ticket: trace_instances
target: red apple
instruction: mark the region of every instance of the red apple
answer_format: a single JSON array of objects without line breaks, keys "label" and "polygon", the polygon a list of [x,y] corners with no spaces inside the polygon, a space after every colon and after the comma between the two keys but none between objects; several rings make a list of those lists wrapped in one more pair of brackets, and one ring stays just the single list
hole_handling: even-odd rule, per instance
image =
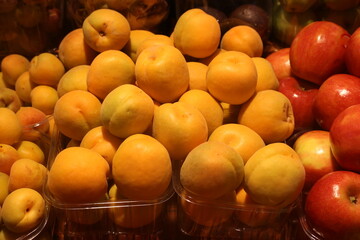
[{"label": "red apple", "polygon": [[360,77],[360,28],[359,28],[353,32],[349,41],[348,46],[346,50],[345,59],[346,66],[349,73],[357,76]]},{"label": "red apple", "polygon": [[266,58],[271,64],[278,79],[279,79],[292,76],[290,63],[289,54],[290,48],[282,48],[278,50],[269,54]]},{"label": "red apple", "polygon": [[325,175],[315,183],[309,192],[305,201],[305,215],[310,224],[318,231],[324,235],[323,239],[350,240],[359,239],[360,235],[360,175],[350,171],[335,171]]},{"label": "red apple", "polygon": [[311,130],[302,134],[298,137],[293,145],[293,149],[297,152],[304,166],[306,174],[304,190],[307,191],[313,186],[315,182],[328,173],[332,172],[339,169],[339,167],[331,151],[330,146],[330,140],[329,131],[321,130]]},{"label": "red apple", "polygon": [[330,135],[331,149],[334,156],[336,160],[343,169],[360,172],[360,108],[360,104],[356,104],[349,107],[342,111],[334,120],[330,130]]},{"label": "red apple", "polygon": [[315,99],[314,104],[314,109],[313,109],[316,120],[322,129],[326,130],[330,130],[331,125],[337,115],[346,108],[352,105],[360,103],[360,78],[349,74],[335,74],[324,81],[322,85],[319,87],[319,91]]},{"label": "red apple", "polygon": [[295,122],[295,132],[303,129],[312,129],[318,126],[317,125],[313,111],[313,106],[315,98],[318,92],[317,86],[313,84],[294,77],[279,78],[279,84],[278,91],[284,94],[290,100],[293,110]]},{"label": "red apple", "polygon": [[290,62],[293,74],[303,79],[314,83],[320,85],[329,77],[334,74],[345,72],[345,53],[347,44],[350,38],[350,35],[346,29],[330,21],[316,21],[304,27],[295,37],[290,46]]}]

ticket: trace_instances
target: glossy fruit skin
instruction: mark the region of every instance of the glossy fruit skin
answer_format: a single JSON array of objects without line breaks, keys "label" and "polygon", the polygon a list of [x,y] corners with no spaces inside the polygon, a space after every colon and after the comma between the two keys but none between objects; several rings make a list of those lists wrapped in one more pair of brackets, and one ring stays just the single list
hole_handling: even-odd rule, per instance
[{"label": "glossy fruit skin", "polygon": [[346,108],[352,105],[360,103],[360,78],[349,74],[335,74],[324,81],[322,85],[319,87],[319,91],[315,99],[313,109],[315,116],[316,120],[323,130],[330,130],[331,125],[337,115]]},{"label": "glossy fruit skin", "polygon": [[360,175],[350,171],[334,171],[324,176],[316,182],[308,193],[305,202],[305,212],[308,222],[324,235],[324,239],[329,239],[333,240],[338,239],[346,240],[355,239],[359,239],[360,233],[360,206],[359,202],[360,194]]},{"label": "glossy fruit skin", "polygon": [[351,36],[346,52],[345,59],[346,66],[349,73],[356,76],[360,77],[360,28],[358,28]]},{"label": "glossy fruit skin", "polygon": [[320,85],[330,76],[337,73],[343,73],[345,70],[345,53],[348,42],[351,36],[347,30],[340,26],[330,21],[316,21],[311,23],[302,29],[296,36],[290,46],[290,61],[293,73],[299,77],[314,83]]},{"label": "glossy fruit skin", "polygon": [[358,172],[360,172],[360,147],[359,149],[360,141],[360,104],[356,104],[349,107],[342,111],[335,119],[331,127],[330,132],[330,138],[331,150],[335,158],[338,163],[343,169]]},{"label": "glossy fruit skin", "polygon": [[279,86],[278,90],[288,97],[292,105],[295,121],[295,131],[307,129],[313,129],[318,127],[315,118],[313,111],[313,106],[315,98],[318,92],[318,88],[314,87],[306,90],[304,86],[312,84],[301,80],[294,77],[286,77],[279,80]]}]

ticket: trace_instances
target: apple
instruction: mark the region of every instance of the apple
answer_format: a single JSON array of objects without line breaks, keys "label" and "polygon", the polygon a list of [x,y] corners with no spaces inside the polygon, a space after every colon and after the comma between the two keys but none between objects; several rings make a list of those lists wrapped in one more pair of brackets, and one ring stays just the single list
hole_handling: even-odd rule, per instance
[{"label": "apple", "polygon": [[330,146],[330,137],[329,131],[321,130],[311,130],[301,134],[295,141],[292,147],[299,156],[304,166],[306,172],[304,190],[307,191],[313,186],[315,182],[328,173],[335,171],[339,169],[339,167],[331,151]]},{"label": "apple", "polygon": [[323,83],[319,88],[318,94],[315,98],[313,109],[316,120],[322,129],[329,130],[333,121],[338,114],[343,110],[348,107],[352,105],[360,103],[360,78],[349,74],[335,74],[328,78]]},{"label": "apple", "polygon": [[46,209],[45,201],[41,194],[33,189],[27,188],[20,188],[10,193],[5,199],[2,206],[1,213],[1,218],[6,228],[11,231],[17,233],[24,233],[29,231],[35,228],[43,219],[45,215]]},{"label": "apple", "polygon": [[290,62],[293,74],[303,79],[314,83],[320,85],[330,76],[338,73],[342,73],[346,70],[345,61],[345,57],[346,47],[351,36],[346,29],[330,21],[316,21],[306,26],[298,32],[290,46]]},{"label": "apple", "polygon": [[330,136],[331,150],[336,160],[343,169],[353,171],[360,172],[360,151],[359,147],[360,141],[360,104],[356,104],[347,108],[337,115],[330,129]]},{"label": "apple", "polygon": [[360,27],[352,33],[352,34],[349,41],[345,56],[345,61],[348,72],[353,75],[360,77]]},{"label": "apple", "polygon": [[319,91],[317,86],[309,82],[300,79],[295,77],[287,77],[279,79],[279,84],[278,91],[282,93],[290,100],[293,110],[295,122],[295,132],[304,129],[310,129],[317,128],[317,125],[313,111],[313,106],[315,98]]},{"label": "apple", "polygon": [[325,237],[321,239],[337,239],[348,240],[359,239],[360,233],[360,174],[349,171],[335,171],[325,175],[315,183],[308,193],[305,202],[305,215],[311,226],[312,226]]},{"label": "apple", "polygon": [[283,78],[292,76],[291,69],[289,54],[291,48],[287,47],[286,48],[282,48],[269,54],[266,58],[271,64],[276,75],[278,79],[282,79]]}]

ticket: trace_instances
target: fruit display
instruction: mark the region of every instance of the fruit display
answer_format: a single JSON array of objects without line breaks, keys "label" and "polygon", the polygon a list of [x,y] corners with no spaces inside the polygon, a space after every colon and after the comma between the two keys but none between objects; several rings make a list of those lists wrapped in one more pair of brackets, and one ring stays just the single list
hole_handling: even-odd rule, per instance
[{"label": "fruit display", "polygon": [[[5,239],[33,239],[40,234],[44,236],[49,235],[45,230],[50,216],[50,205],[45,201],[43,187],[46,181],[48,170],[46,166],[47,158],[50,148],[50,131],[51,117],[49,117],[38,109],[30,106],[19,106],[16,110],[12,109],[12,103],[7,107],[1,107],[1,125],[3,126],[0,143],[0,159],[1,195],[0,199],[1,207],[1,236]],[[7,97],[4,93],[1,97]]]},{"label": "fruit display", "polygon": [[[358,146],[360,129],[357,124],[360,114],[358,65],[360,54],[358,46],[359,31],[326,19],[314,19],[303,24],[285,45],[271,35],[278,34],[273,28],[278,23],[267,4],[242,2],[231,8],[225,4],[220,8],[218,1],[210,1],[206,4],[191,2],[177,3],[176,20],[169,32],[158,32],[153,29],[137,28],[128,8],[133,5],[145,7],[140,1],[127,1],[125,6],[116,5],[117,1],[98,1],[99,5],[83,16],[82,24],[66,32],[55,50],[41,51],[31,58],[21,53],[8,54],[0,62],[0,172],[1,234],[29,239],[40,237],[62,240],[73,239],[171,239],[280,239],[289,240],[308,239],[356,239],[359,235],[360,219],[356,214],[360,168]],[[291,15],[325,7],[340,12],[359,6],[359,2],[347,2],[340,6],[333,1],[306,1],[280,0],[273,3],[274,11],[282,10]],[[26,213],[37,212],[21,222],[22,215],[12,215],[28,198],[34,198]],[[164,1],[149,1],[147,7],[155,11],[152,7]],[[82,1],[89,8],[90,1]]]},{"label": "fruit display", "polygon": [[56,0],[9,0],[2,0],[0,3],[0,59],[9,54],[17,53],[27,57],[31,57],[35,55],[48,50],[56,45],[62,37],[62,31],[64,28],[63,21],[64,15],[63,11],[64,7],[64,1]]}]

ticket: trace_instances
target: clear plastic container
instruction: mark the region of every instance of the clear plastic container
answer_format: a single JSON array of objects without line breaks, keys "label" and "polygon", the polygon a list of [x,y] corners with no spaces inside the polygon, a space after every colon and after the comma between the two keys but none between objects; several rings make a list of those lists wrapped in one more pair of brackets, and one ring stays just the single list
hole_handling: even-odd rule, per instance
[{"label": "clear plastic container", "polygon": [[22,235],[15,240],[33,240],[38,239],[38,237],[42,234],[46,232],[44,231],[49,231],[48,233],[50,232],[49,229],[51,226],[52,222],[50,221],[51,207],[49,204],[46,204],[45,214],[43,219],[42,220],[37,226],[36,228],[35,228],[31,231]]},{"label": "clear plastic container", "polygon": [[[66,240],[77,239],[75,240],[110,239],[150,239],[169,240],[171,225],[174,221],[171,221],[170,207],[169,203],[174,193],[171,183],[166,191],[160,198],[146,201],[136,201],[128,199],[122,199],[117,201],[105,200],[100,202],[79,204],[65,204],[55,199],[45,185],[44,190],[45,199],[53,209],[53,239]],[[56,154],[66,146],[68,139],[57,131],[54,131],[49,157],[48,166],[50,168]],[[113,184],[109,180],[109,187]]]},{"label": "clear plastic container", "polygon": [[64,0],[0,0],[0,60],[5,56],[14,53],[20,54],[30,58],[42,52],[50,50],[57,47],[63,33]]},{"label": "clear plastic container", "polygon": [[303,195],[303,198],[299,206],[298,210],[299,222],[304,232],[308,238],[308,239],[315,240],[326,240],[326,238],[324,234],[320,231],[315,228],[307,218],[306,214],[305,214],[304,210],[306,194],[305,192]]},{"label": "clear plastic container", "polygon": [[232,239],[230,240],[242,239],[261,240],[259,239],[280,240],[288,240],[295,239],[298,229],[297,210],[299,200],[285,208],[277,209],[261,205],[244,205],[226,201],[211,201],[192,196],[186,193],[179,180],[179,172],[175,172],[173,180],[174,189],[178,199],[178,226],[181,233],[186,237],[183,239],[214,239],[218,240],[225,239]]}]

